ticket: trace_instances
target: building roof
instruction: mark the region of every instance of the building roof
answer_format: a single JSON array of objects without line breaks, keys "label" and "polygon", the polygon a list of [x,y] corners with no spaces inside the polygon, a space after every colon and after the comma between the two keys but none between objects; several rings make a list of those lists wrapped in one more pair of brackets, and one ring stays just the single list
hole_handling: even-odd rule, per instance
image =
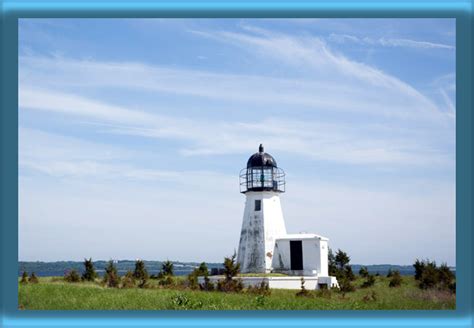
[{"label": "building roof", "polygon": [[300,234],[288,234],[281,236],[276,237],[275,241],[276,240],[293,240],[312,239],[317,239],[326,241],[330,240],[326,237],[315,234],[303,233]]},{"label": "building roof", "polygon": [[277,164],[275,159],[269,154],[265,152],[264,153],[264,148],[262,144],[260,144],[259,149],[259,151],[251,156],[248,160],[247,164],[247,168],[256,167],[260,167],[264,166],[269,167],[277,167]]}]

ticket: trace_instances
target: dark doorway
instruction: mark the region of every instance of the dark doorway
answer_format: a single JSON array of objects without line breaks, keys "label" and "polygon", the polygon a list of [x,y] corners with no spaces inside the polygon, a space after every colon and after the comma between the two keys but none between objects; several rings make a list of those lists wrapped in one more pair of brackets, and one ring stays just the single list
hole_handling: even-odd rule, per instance
[{"label": "dark doorway", "polygon": [[302,245],[302,241],[290,241],[290,252],[291,270],[303,270],[303,262]]}]

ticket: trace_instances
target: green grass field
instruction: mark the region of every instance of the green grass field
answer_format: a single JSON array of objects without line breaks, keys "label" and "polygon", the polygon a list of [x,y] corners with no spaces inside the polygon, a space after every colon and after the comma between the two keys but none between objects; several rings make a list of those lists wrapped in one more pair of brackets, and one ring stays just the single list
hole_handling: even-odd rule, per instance
[{"label": "green grass field", "polygon": [[[40,280],[39,284],[19,284],[19,308],[26,310],[340,310],[344,309],[357,310],[380,310],[449,309],[455,309],[455,295],[448,292],[434,291],[422,291],[416,286],[413,277],[403,277],[402,286],[397,288],[388,288],[389,279],[377,276],[375,285],[364,289],[360,288],[363,279],[358,279],[354,283],[358,288],[355,292],[347,293],[344,298],[339,292],[319,293],[313,290],[309,297],[296,296],[297,290],[271,290],[271,295],[263,296],[246,292],[238,293],[231,293],[196,291],[185,289],[159,288],[154,282],[149,289],[132,288],[128,289],[105,288],[98,283],[66,283],[60,278],[47,277]],[[375,294],[375,301],[371,296]]]}]

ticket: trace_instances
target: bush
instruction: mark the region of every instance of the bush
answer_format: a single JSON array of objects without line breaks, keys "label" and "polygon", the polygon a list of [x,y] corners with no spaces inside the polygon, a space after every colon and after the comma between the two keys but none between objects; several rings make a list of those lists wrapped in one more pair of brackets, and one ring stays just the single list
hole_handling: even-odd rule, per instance
[{"label": "bush", "polygon": [[149,277],[148,273],[146,269],[144,261],[138,259],[135,263],[135,268],[133,274],[133,278],[137,280],[138,280],[138,287],[141,288],[147,288],[148,286],[147,282]]},{"label": "bush", "polygon": [[393,274],[393,272],[391,268],[389,268],[388,272],[386,277],[389,278],[391,278]]},{"label": "bush", "polygon": [[81,278],[79,274],[76,270],[73,269],[65,274],[64,279],[66,282],[73,283],[80,282],[81,280]]},{"label": "bush", "polygon": [[204,283],[200,284],[199,286],[200,290],[207,291],[213,291],[215,288],[214,284],[211,282],[208,276],[205,276],[204,279]]},{"label": "bush", "polygon": [[424,269],[425,267],[425,262],[418,259],[416,259],[415,264],[414,262],[413,266],[415,269],[415,280],[420,280]]},{"label": "bush", "polygon": [[434,261],[432,262],[427,261],[425,264],[421,274],[419,286],[422,289],[428,289],[433,288],[438,284],[439,280],[440,277],[439,272]]},{"label": "bush", "polygon": [[362,266],[359,271],[359,275],[362,277],[367,278],[369,275],[369,273],[367,268],[368,267]]},{"label": "bush", "polygon": [[349,279],[351,281],[355,280],[355,276],[352,270],[352,268],[349,264],[350,262],[350,258],[347,253],[339,249],[338,250],[335,256],[330,249],[329,251],[328,256],[328,265],[329,275],[334,276],[339,280],[345,279]]},{"label": "bush", "polygon": [[132,271],[129,270],[122,279],[122,282],[121,287],[124,288],[131,288],[135,287],[135,279]]},{"label": "bush", "polygon": [[397,270],[396,270],[392,272],[392,275],[389,283],[389,287],[397,287],[401,286],[402,280],[402,278],[399,271]]},{"label": "bush", "polygon": [[165,276],[173,276],[174,274],[174,266],[172,262],[168,260],[164,262],[163,261],[162,268],[162,275]]},{"label": "bush", "polygon": [[110,261],[109,261],[107,266],[105,270],[106,271],[104,277],[103,281],[108,287],[115,288],[119,287],[120,279],[116,268],[112,260]]},{"label": "bush", "polygon": [[310,296],[310,292],[306,289],[304,285],[305,285],[305,281],[303,277],[301,277],[301,287],[300,291],[296,293],[296,296],[299,297],[306,297]]},{"label": "bush", "polygon": [[353,281],[355,280],[355,276],[350,265],[346,265],[343,272],[344,272],[343,276],[348,279],[348,280]]},{"label": "bush", "polygon": [[34,272],[32,272],[29,278],[28,282],[31,283],[35,284],[39,283],[39,281],[37,277]]},{"label": "bush", "polygon": [[363,282],[361,286],[361,288],[367,288],[373,286],[375,283],[375,279],[374,275],[369,274],[366,279],[367,280]]},{"label": "bush", "polygon": [[266,282],[263,278],[261,282],[258,286],[251,286],[247,288],[247,291],[248,293],[260,295],[267,296],[271,294],[271,290],[270,290],[268,282]]},{"label": "bush", "polygon": [[335,256],[335,262],[336,266],[338,266],[340,270],[342,270],[348,265],[350,261],[350,257],[346,253],[339,249],[338,250]]},{"label": "bush", "polygon": [[338,274],[338,270],[335,259],[335,256],[331,248],[329,248],[328,251],[328,272],[330,276],[337,276]]},{"label": "bush", "polygon": [[232,279],[230,280],[222,279],[217,282],[217,290],[221,291],[222,292],[241,292],[243,289],[243,284],[241,279]]},{"label": "bush", "polygon": [[344,297],[346,293],[355,291],[355,287],[351,284],[351,282],[348,278],[344,278],[339,281],[339,290],[342,294],[343,298]]},{"label": "bush", "polygon": [[208,277],[209,273],[207,266],[205,262],[202,262],[199,267],[195,268],[188,276],[188,286],[192,289],[197,289],[200,287],[198,281],[198,277],[201,276]]},{"label": "bush", "polygon": [[450,289],[452,288],[451,284],[452,285],[455,279],[455,275],[454,274],[449,268],[446,263],[443,263],[439,268],[438,270],[439,274],[438,279],[439,277],[439,284],[441,289]]},{"label": "bush", "polygon": [[448,290],[455,293],[455,277],[454,273],[450,270],[446,263],[443,263],[439,268],[434,261],[427,260],[421,261],[417,259],[414,264],[415,272],[415,279],[419,281],[419,288],[424,289],[430,289],[435,288],[443,290]]},{"label": "bush", "polygon": [[22,277],[20,281],[21,284],[27,284],[28,282],[28,275],[26,271],[24,271],[22,275]]},{"label": "bush", "polygon": [[230,257],[224,257],[224,279],[218,281],[217,285],[217,289],[224,292],[239,292],[243,290],[243,285],[241,279],[234,279],[240,271],[240,264],[236,262],[236,254],[234,250],[234,254]]},{"label": "bush", "polygon": [[175,279],[174,281],[173,276],[167,275],[161,275],[159,279],[158,284],[161,286],[168,287],[166,286],[171,286],[175,284]]},{"label": "bush", "polygon": [[87,281],[94,281],[96,277],[97,279],[97,274],[94,268],[94,266],[91,258],[88,259],[90,260],[84,259],[84,264],[85,270],[82,276],[82,280]]}]

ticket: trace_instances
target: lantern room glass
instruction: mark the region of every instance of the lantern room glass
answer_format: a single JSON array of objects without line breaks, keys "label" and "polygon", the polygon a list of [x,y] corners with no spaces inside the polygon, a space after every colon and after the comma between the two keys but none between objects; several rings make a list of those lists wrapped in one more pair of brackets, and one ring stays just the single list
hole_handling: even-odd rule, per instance
[{"label": "lantern room glass", "polygon": [[279,168],[275,167],[265,166],[260,167],[252,167],[242,170],[240,177],[241,192],[254,191],[271,191],[284,192],[285,181],[284,178],[284,171]]}]

